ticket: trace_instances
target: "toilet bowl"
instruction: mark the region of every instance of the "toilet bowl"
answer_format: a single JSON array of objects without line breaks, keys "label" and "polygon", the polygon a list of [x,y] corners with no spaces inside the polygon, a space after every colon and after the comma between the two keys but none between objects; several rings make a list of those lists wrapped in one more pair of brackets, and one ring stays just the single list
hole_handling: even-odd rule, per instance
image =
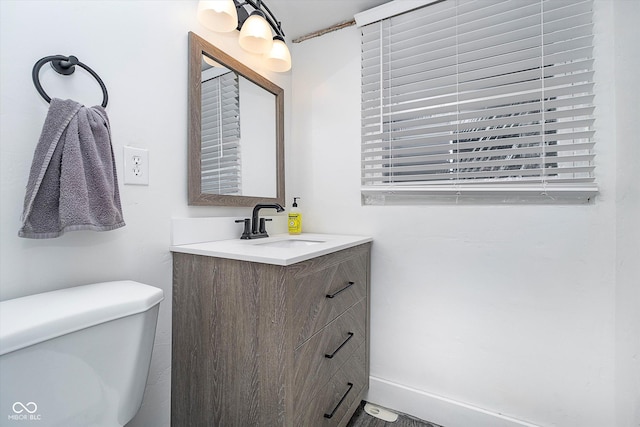
[{"label": "toilet bowl", "polygon": [[34,425],[56,427],[111,427],[122,426],[131,420],[140,407],[148,373],[155,334],[159,305],[164,296],[161,289],[131,281],[115,281],[75,287],[0,302],[0,425]]}]

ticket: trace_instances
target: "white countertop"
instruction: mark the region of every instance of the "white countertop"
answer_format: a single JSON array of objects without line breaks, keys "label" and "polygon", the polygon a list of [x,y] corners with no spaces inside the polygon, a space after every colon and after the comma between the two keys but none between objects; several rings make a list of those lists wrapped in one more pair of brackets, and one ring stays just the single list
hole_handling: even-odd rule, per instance
[{"label": "white countertop", "polygon": [[[206,242],[171,246],[170,251],[175,252],[247,261],[286,266],[340,250],[348,248],[372,241],[371,237],[361,236],[303,233],[299,235],[280,234],[265,238],[246,240],[237,239]],[[289,241],[299,241],[286,248]]]}]

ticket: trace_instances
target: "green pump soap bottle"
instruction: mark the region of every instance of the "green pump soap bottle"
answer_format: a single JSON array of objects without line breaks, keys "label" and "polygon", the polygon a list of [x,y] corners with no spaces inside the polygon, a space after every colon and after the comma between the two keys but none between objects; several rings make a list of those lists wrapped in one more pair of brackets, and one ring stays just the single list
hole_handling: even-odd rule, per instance
[{"label": "green pump soap bottle", "polygon": [[293,197],[293,204],[288,214],[288,230],[289,234],[300,234],[302,231],[302,214],[299,209],[297,203],[297,199],[300,199],[300,197]]}]

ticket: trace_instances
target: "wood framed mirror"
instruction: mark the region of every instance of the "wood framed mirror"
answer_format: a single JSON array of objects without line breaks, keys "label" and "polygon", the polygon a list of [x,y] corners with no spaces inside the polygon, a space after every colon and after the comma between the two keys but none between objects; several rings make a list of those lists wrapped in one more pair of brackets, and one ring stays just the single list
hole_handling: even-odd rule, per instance
[{"label": "wood framed mirror", "polygon": [[188,158],[188,204],[196,205],[251,207],[258,203],[274,203],[285,204],[284,163],[284,90],[194,33],[189,31],[189,87],[188,91],[189,111]]}]

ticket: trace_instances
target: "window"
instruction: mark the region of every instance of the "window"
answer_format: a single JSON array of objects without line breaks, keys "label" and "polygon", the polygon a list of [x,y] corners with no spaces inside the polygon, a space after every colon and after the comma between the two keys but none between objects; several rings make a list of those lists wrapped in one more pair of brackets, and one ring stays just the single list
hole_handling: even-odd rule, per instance
[{"label": "window", "polygon": [[202,192],[210,194],[231,195],[241,195],[239,94],[238,77],[236,73],[225,70],[224,74],[218,75],[220,67],[212,67],[207,70],[203,70],[202,97],[201,172]]},{"label": "window", "polygon": [[377,198],[402,194],[420,195],[527,196],[563,196],[587,199],[597,193],[594,175],[594,145],[593,44],[592,1],[534,0],[446,0],[362,26],[362,191],[364,204]]}]

